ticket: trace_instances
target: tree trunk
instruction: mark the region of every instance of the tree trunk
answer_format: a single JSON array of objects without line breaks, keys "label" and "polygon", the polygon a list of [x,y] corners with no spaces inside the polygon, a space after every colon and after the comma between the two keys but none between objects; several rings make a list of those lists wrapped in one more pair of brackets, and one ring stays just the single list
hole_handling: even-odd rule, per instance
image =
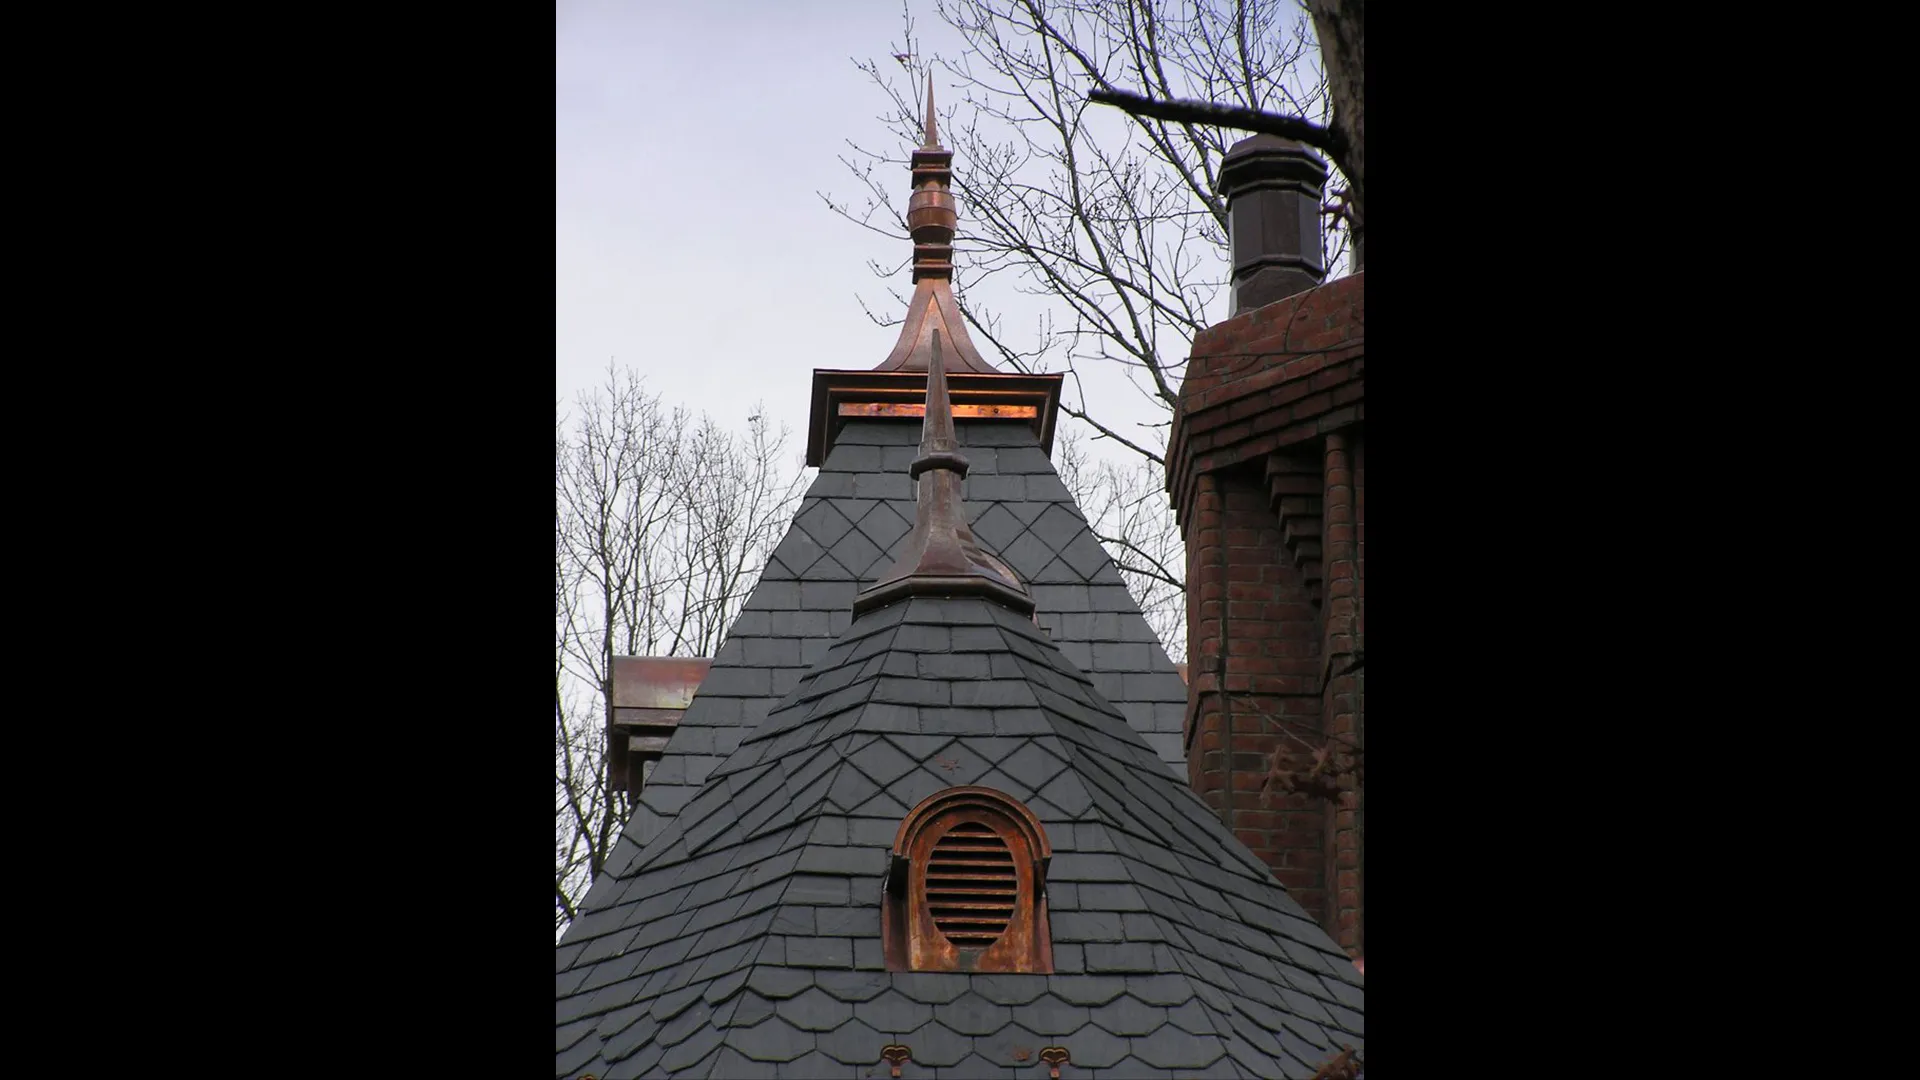
[{"label": "tree trunk", "polygon": [[1349,198],[1354,270],[1363,269],[1364,205],[1364,0],[1309,0],[1332,102],[1331,126],[1343,144],[1343,159],[1338,162],[1350,185]]}]

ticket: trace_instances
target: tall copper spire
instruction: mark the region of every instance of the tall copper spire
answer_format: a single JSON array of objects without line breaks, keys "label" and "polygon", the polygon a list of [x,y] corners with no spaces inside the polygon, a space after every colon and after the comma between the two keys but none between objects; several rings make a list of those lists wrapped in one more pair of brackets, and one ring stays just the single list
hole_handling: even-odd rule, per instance
[{"label": "tall copper spire", "polygon": [[939,391],[962,422],[981,419],[1024,420],[1031,425],[1044,452],[1051,452],[1063,374],[1005,373],[983,358],[972,342],[952,289],[953,245],[958,218],[952,187],[952,152],[941,146],[931,73],[928,78],[921,143],[911,154],[913,186],[906,218],[913,244],[912,295],[895,347],[884,362],[869,370],[815,369],[809,413],[806,462],[811,466],[824,466],[844,425],[857,418],[894,420],[925,415],[922,374],[931,371],[935,339],[941,342],[946,383]]},{"label": "tall copper spire", "polygon": [[913,191],[909,199],[907,220],[914,247],[912,278],[915,291],[896,346],[876,371],[928,371],[932,336],[938,330],[951,346],[950,369],[956,372],[999,373],[973,346],[951,290],[953,239],[957,224],[956,204],[951,189],[952,152],[939,145],[932,76],[929,71],[922,144],[911,156]]},{"label": "tall copper spire", "polygon": [[980,548],[967,523],[961,496],[961,483],[968,470],[968,460],[958,452],[939,330],[931,330],[926,407],[921,452],[908,471],[918,482],[916,521],[894,566],[878,583],[857,595],[853,608],[855,616],[913,595],[949,596],[972,595],[991,599],[1025,616],[1034,611],[1034,601],[1008,566]]}]

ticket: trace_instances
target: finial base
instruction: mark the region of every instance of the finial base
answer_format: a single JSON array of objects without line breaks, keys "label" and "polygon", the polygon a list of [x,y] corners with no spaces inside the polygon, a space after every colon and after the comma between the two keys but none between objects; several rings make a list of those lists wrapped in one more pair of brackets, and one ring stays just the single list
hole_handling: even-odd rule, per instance
[{"label": "finial base", "polygon": [[947,597],[977,596],[994,601],[1022,616],[1031,616],[1036,608],[1031,597],[985,577],[914,575],[875,585],[857,595],[853,605],[853,614],[857,618],[868,612],[914,596]]}]

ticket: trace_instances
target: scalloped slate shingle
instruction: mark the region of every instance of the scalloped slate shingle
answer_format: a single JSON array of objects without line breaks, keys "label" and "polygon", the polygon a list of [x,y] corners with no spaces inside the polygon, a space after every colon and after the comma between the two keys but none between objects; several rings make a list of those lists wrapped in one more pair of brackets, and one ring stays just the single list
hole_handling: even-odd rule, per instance
[{"label": "scalloped slate shingle", "polygon": [[[847,423],[717,656],[640,797],[625,835],[644,846],[677,814],[710,773],[850,624],[853,594],[891,566],[895,546],[909,531],[916,511],[906,469],[918,451],[919,423],[857,419]],[[1186,776],[1182,735],[1186,687],[1124,586],[1025,422],[962,420],[955,426],[971,468],[964,482],[965,505],[982,543],[1011,563],[1035,597],[1039,624],[1147,740],[1177,776]],[[953,666],[932,677],[956,677],[970,669]],[[991,697],[967,703],[993,707],[1003,700]],[[925,678],[920,671],[904,671],[905,680]]]},{"label": "scalloped slate shingle", "polygon": [[[881,1047],[899,1041],[914,1051],[902,1077],[1044,1076],[1038,1050],[1058,1044],[1072,1055],[1062,1077],[1307,1077],[1343,1043],[1363,1047],[1361,978],[1343,953],[1200,802],[1088,677],[1030,622],[981,599],[912,598],[854,620],[731,749],[644,851],[629,838],[557,948],[557,1077],[882,1076]],[[1055,852],[1048,879],[1056,974],[887,973],[880,951],[879,908],[888,847],[901,816],[924,796],[949,785],[989,784],[1026,803],[1040,818]]]}]

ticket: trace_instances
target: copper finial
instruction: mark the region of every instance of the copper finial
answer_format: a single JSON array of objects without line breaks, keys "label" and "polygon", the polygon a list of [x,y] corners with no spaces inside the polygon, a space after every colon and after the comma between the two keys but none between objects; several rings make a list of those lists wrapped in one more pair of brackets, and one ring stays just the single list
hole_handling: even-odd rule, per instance
[{"label": "copper finial", "polygon": [[932,333],[926,408],[920,454],[908,471],[918,481],[916,521],[894,566],[878,583],[857,595],[853,609],[856,616],[906,597],[916,595],[948,596],[975,595],[995,600],[1022,615],[1031,615],[1035,602],[1007,565],[981,549],[967,524],[961,494],[961,483],[968,470],[968,460],[958,452],[940,336],[937,330]]},{"label": "copper finial", "polygon": [[925,117],[923,128],[924,134],[923,148],[938,149],[939,145],[934,99],[931,67],[928,72]]},{"label": "copper finial", "polygon": [[941,332],[952,354],[947,359],[951,370],[961,373],[1000,374],[999,370],[986,361],[971,342],[951,289],[953,244],[958,218],[955,198],[951,189],[953,152],[939,145],[932,75],[929,70],[922,145],[911,153],[913,190],[908,203],[907,222],[914,245],[912,272],[915,291],[894,350],[875,371],[927,371],[931,336]]}]

